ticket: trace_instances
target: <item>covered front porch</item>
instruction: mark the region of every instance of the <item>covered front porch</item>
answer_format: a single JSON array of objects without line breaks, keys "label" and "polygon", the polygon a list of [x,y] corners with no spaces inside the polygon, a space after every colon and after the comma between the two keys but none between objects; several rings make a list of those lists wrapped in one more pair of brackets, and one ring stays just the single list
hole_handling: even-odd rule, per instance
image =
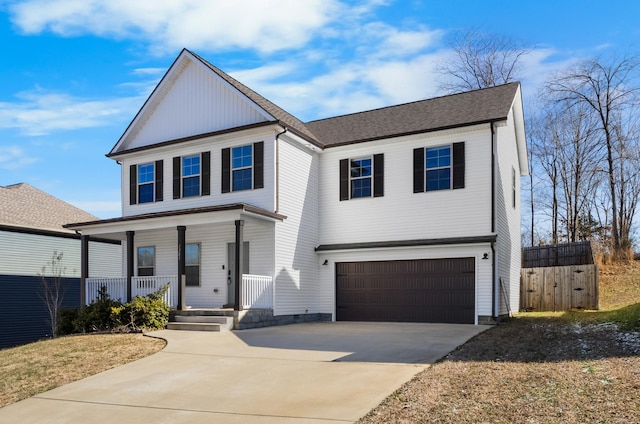
[{"label": "covered front porch", "polygon": [[[164,295],[164,301],[173,309],[179,310],[188,309],[187,305],[180,305],[181,298],[180,293],[181,287],[178,276],[152,276],[144,277],[132,276],[130,289],[127,277],[113,278],[98,277],[85,279],[85,292],[84,305],[88,305],[99,296],[99,292],[104,289],[112,299],[125,302],[137,296],[145,296],[158,291],[162,288],[168,286],[167,290]],[[234,310],[251,309],[273,309],[274,300],[273,279],[269,276],[242,274],[240,288],[241,298],[240,307]],[[183,284],[182,290],[187,290]]]},{"label": "covered front porch", "polygon": [[[275,253],[274,248],[275,222],[283,220],[284,216],[245,204],[235,204],[186,210],[163,212],[68,225],[68,227],[80,231],[82,244],[81,289],[82,304],[87,304],[96,299],[101,289],[106,290],[110,297],[125,302],[157,291],[166,286],[165,301],[173,309],[178,310],[227,308],[239,311],[248,309],[273,310],[275,291],[274,281],[275,269]],[[119,239],[123,248],[122,278],[107,278],[93,274],[89,268],[89,242],[92,237]]]}]

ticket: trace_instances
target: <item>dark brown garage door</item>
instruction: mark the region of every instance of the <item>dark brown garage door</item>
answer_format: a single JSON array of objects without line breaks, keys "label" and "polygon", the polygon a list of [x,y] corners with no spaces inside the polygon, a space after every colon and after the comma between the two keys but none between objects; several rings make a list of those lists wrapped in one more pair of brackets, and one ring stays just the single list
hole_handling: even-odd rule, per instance
[{"label": "dark brown garage door", "polygon": [[400,322],[475,323],[475,258],[452,258],[450,259],[436,259],[401,261],[361,262],[336,263],[336,320],[341,321],[383,321]]}]

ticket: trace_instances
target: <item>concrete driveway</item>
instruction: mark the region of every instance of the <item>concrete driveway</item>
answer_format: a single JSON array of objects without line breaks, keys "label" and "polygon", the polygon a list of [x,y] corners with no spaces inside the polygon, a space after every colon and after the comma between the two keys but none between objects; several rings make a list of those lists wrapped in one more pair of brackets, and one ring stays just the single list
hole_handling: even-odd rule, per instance
[{"label": "concrete driveway", "polygon": [[143,359],[61,387],[0,409],[0,422],[27,423],[197,423],[346,423],[356,421],[416,374],[487,327],[482,326],[443,324],[368,323],[311,323],[232,332],[214,333],[164,330],[149,334],[168,340],[164,351]]}]

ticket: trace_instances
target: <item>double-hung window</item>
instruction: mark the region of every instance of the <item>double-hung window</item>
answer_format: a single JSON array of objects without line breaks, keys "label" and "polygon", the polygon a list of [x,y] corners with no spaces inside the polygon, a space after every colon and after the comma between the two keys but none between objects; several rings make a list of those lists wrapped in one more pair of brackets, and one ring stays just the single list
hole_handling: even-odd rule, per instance
[{"label": "double-hung window", "polygon": [[134,205],[138,203],[147,203],[163,201],[163,160],[156,160],[158,161],[146,163],[129,165],[129,204]]},{"label": "double-hung window", "polygon": [[138,165],[137,169],[138,173],[137,177],[138,187],[137,185],[138,195],[138,203],[146,203],[154,201],[154,190],[155,174],[154,163],[148,163],[144,164]]},{"label": "double-hung window", "polygon": [[185,245],[185,261],[186,283],[187,286],[200,286],[200,243],[191,243]]},{"label": "double-hung window", "polygon": [[426,191],[447,190],[451,188],[451,146],[439,146],[441,147],[427,148],[425,150],[425,161],[426,169],[425,173],[426,177]]},{"label": "double-hung window", "polygon": [[245,145],[247,146],[236,147],[232,148],[231,152],[232,170],[232,191],[249,190],[253,188],[253,145]]},{"label": "double-hung window", "polygon": [[225,148],[221,152],[221,192],[224,193],[247,190],[252,190],[264,188],[264,142],[260,141],[249,145]]},{"label": "double-hung window", "polygon": [[416,148],[413,152],[413,189],[414,193],[455,189],[461,189],[465,187],[465,142],[457,142],[452,144],[440,146]]},{"label": "double-hung window", "polygon": [[210,167],[211,155],[210,151],[205,151],[200,153],[183,156],[177,156],[173,158],[173,199],[177,199],[191,197],[205,196],[210,195]]},{"label": "double-hung window", "polygon": [[155,268],[155,246],[147,246],[145,247],[138,247],[137,251],[138,255],[138,260],[137,264],[138,266],[138,276],[153,276]]},{"label": "double-hung window", "polygon": [[188,156],[182,157],[182,196],[187,197],[200,196],[201,168],[201,156],[199,155]]},{"label": "double-hung window", "polygon": [[372,193],[372,175],[373,177],[372,168],[372,160],[370,156],[366,158],[356,159],[350,159],[350,180],[351,198],[371,197]]},{"label": "double-hung window", "polygon": [[341,201],[355,198],[384,197],[384,154],[375,154],[370,156],[340,160],[339,164],[340,196]]}]

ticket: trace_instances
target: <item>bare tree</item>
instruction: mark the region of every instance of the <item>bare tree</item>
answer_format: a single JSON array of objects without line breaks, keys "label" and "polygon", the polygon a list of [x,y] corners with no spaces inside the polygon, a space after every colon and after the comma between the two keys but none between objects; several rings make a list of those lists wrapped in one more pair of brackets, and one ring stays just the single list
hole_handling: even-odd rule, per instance
[{"label": "bare tree", "polygon": [[63,285],[62,277],[67,269],[62,264],[63,252],[54,251],[51,259],[46,265],[42,267],[41,275],[42,286],[41,297],[47,309],[52,338],[57,335],[58,319],[63,302],[65,289]]},{"label": "bare tree", "polygon": [[[625,146],[628,141],[628,129],[622,125],[628,117],[637,112],[639,87],[636,83],[640,64],[636,58],[626,56],[620,59],[613,57],[609,62],[599,59],[594,59],[583,62],[570,69],[547,84],[548,91],[556,100],[568,108],[584,106],[593,113],[598,122],[598,130],[606,148],[606,171],[611,207],[611,229],[614,258],[625,254],[630,245],[630,225],[621,226],[621,211],[624,207],[627,213],[631,208],[620,204],[628,159],[622,151],[628,151]],[[627,196],[624,201],[631,201]],[[637,196],[632,203],[637,203]]]},{"label": "bare tree", "polygon": [[596,135],[596,126],[592,117],[584,107],[577,107],[573,108],[561,108],[560,112],[554,116],[558,118],[549,124],[556,128],[557,138],[556,154],[559,160],[559,173],[563,200],[560,207],[561,213],[561,220],[565,227],[567,242],[577,242],[585,236],[581,220],[589,215],[590,199],[594,196],[598,185],[597,179],[599,178],[598,165],[602,158],[602,147]]},{"label": "bare tree", "polygon": [[445,78],[440,88],[445,92],[453,93],[485,88],[512,82],[517,80],[522,58],[532,50],[528,47],[509,37],[482,32],[478,28],[466,31],[454,33],[449,43],[453,53],[452,58],[436,68]]}]

